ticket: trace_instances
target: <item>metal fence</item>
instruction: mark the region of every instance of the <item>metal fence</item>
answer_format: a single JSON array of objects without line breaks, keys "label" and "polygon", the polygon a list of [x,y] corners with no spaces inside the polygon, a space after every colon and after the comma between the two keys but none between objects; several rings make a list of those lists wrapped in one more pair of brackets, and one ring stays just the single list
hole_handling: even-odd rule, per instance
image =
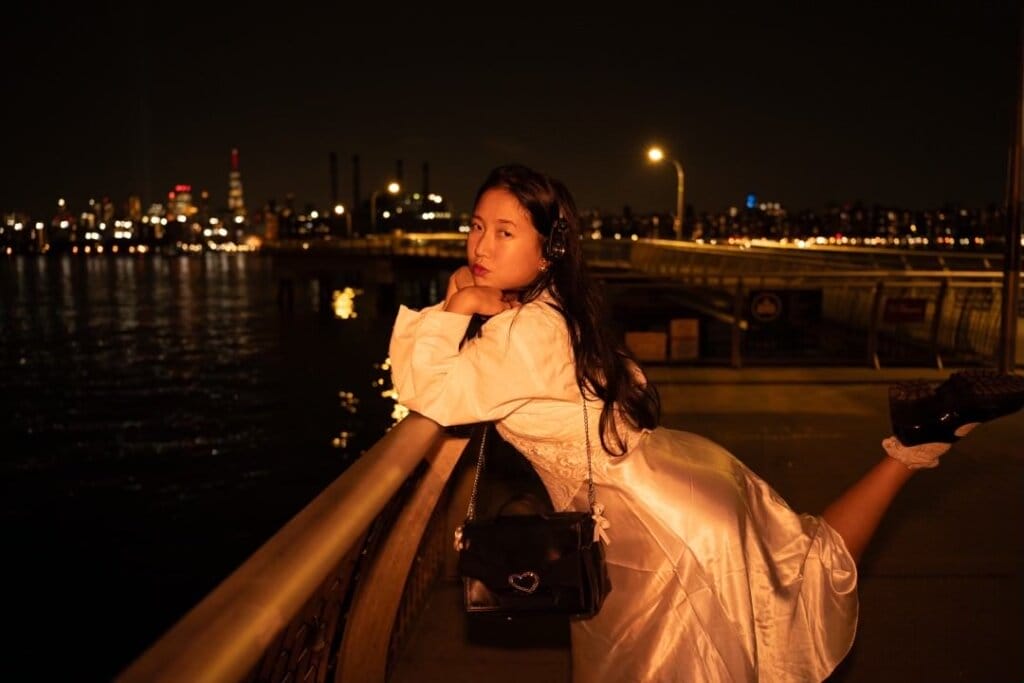
[{"label": "metal fence", "polygon": [[[645,358],[648,362],[729,364],[735,366],[751,364],[908,365],[987,365],[995,363],[999,349],[1003,273],[990,268],[992,257],[961,257],[960,265],[982,265],[981,270],[924,270],[938,258],[928,254],[915,255],[915,264],[904,257],[902,269],[864,269],[849,259],[833,263],[834,253],[753,250],[673,243],[639,242],[629,248],[630,269],[647,277],[641,284],[611,284],[610,288],[633,287],[627,298],[638,299],[636,287],[644,287],[663,302],[657,313],[639,321],[645,331],[665,334],[664,353],[656,346]],[[685,320],[695,320],[700,334],[696,344],[677,344],[672,330]]]}]

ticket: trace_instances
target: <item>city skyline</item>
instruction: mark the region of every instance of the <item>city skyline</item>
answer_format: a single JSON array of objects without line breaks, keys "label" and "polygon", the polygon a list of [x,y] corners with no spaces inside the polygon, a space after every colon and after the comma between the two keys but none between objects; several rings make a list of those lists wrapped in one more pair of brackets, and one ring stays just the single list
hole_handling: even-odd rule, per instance
[{"label": "city skyline", "polygon": [[139,195],[152,204],[179,182],[210,191],[212,206],[226,205],[230,149],[238,147],[249,210],[293,192],[298,203],[326,204],[330,194],[329,153],[338,154],[340,198],[351,203],[352,155],[360,155],[360,198],[392,179],[401,159],[407,186],[420,186],[424,162],[430,166],[430,189],[451,198],[457,211],[467,211],[477,185],[493,165],[520,160],[565,180],[583,210],[673,212],[676,176],[667,165],[653,166],[643,158],[647,144],[658,142],[686,168],[686,203],[700,213],[741,204],[748,193],[799,210],[852,201],[925,209],[951,202],[978,207],[1003,202],[1017,70],[1015,6],[1007,1],[943,9],[801,8],[775,14],[762,9],[688,10],[684,27],[661,15],[553,17],[543,31],[527,17],[445,18],[399,15],[381,40],[378,20],[330,11],[295,9],[280,17],[237,16],[222,10],[160,22],[141,7],[76,8],[54,20],[31,8],[17,8],[11,45],[15,68],[5,78],[10,112],[8,158],[0,191],[0,209],[46,212],[62,193],[74,206],[90,197]]}]

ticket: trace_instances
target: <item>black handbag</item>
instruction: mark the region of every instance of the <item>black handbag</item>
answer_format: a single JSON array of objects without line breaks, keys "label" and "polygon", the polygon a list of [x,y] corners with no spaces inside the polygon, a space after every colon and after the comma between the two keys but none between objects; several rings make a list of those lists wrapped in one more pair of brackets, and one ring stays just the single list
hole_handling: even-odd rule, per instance
[{"label": "black handbag", "polygon": [[605,562],[604,542],[600,536],[607,523],[601,515],[602,509],[597,502],[593,483],[588,418],[584,402],[584,421],[588,462],[589,512],[533,512],[496,515],[485,519],[476,519],[477,494],[486,459],[487,429],[481,435],[476,473],[466,519],[455,533],[455,546],[458,553],[458,569],[463,579],[465,609],[472,614],[489,614],[501,616],[564,615],[573,619],[585,619],[597,615],[611,587]]}]

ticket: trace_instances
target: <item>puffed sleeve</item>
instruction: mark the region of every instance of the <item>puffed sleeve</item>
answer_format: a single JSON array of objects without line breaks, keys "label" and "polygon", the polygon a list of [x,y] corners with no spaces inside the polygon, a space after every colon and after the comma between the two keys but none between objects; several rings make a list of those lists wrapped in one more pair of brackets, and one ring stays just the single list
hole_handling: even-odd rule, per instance
[{"label": "puffed sleeve", "polygon": [[446,426],[502,419],[532,399],[543,399],[567,390],[566,385],[574,382],[571,349],[565,324],[560,314],[545,303],[537,301],[493,316],[482,326],[480,335],[459,346],[472,316],[443,311],[440,304],[417,312],[402,305],[396,319],[389,346],[392,380],[401,404]]}]

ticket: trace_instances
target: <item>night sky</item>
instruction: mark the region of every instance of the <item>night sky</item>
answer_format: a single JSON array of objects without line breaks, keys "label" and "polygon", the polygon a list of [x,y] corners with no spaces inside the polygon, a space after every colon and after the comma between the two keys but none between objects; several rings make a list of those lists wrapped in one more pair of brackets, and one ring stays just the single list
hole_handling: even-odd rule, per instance
[{"label": "night sky", "polygon": [[638,3],[623,3],[615,12],[539,13],[539,5],[479,4],[469,13],[407,12],[379,3],[377,13],[355,12],[344,2],[323,10],[290,1],[260,11],[252,4],[215,5],[98,3],[65,9],[52,2],[5,11],[3,86],[0,92],[5,119],[0,207],[48,215],[60,195],[79,208],[90,197],[110,196],[119,203],[134,191],[155,202],[179,182],[210,191],[214,208],[226,204],[230,149],[239,147],[247,202],[252,209],[293,192],[298,203],[326,204],[330,191],[328,156],[335,151],[339,160],[341,199],[351,201],[352,154],[361,156],[361,197],[390,180],[402,159],[405,182],[420,190],[424,161],[430,164],[430,190],[453,198],[456,210],[467,210],[476,187],[493,165],[514,161],[530,164],[565,180],[583,209],[673,211],[676,179],[670,165],[652,166],[644,158],[646,144],[659,141],[686,169],[686,201],[700,211],[739,205],[749,191],[795,210],[851,200],[928,209],[952,200],[976,207],[1002,202],[1018,81],[1017,2],[994,2],[956,2],[938,9],[925,3],[867,9],[860,3],[761,3],[758,9],[690,8],[644,13]]}]

